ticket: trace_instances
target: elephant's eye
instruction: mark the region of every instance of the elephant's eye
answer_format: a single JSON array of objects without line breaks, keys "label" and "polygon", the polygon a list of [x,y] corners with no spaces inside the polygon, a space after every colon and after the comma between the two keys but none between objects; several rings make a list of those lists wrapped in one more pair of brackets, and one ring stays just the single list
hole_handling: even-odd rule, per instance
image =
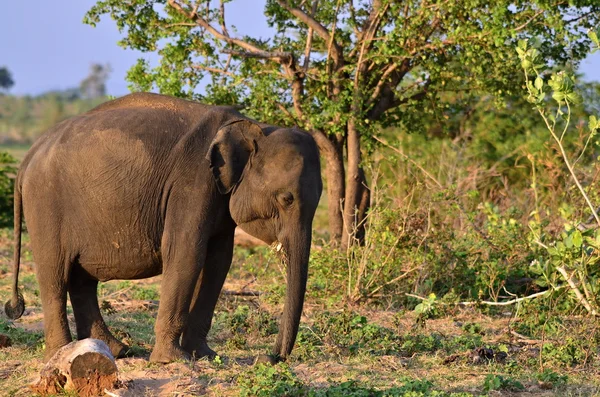
[{"label": "elephant's eye", "polygon": [[277,198],[280,204],[285,207],[289,206],[293,203],[294,199],[293,193],[289,192],[284,192],[279,194],[278,194]]}]

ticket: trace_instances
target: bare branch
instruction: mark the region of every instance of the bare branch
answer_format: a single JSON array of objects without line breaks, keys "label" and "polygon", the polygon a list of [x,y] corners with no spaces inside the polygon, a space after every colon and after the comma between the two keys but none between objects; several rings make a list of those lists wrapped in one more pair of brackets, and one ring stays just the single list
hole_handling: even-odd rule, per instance
[{"label": "bare branch", "polygon": [[[327,56],[325,64],[326,72],[329,81],[326,86],[327,92],[328,97],[331,97],[331,91],[333,91],[333,94],[337,96],[341,90],[340,84],[338,78],[332,78],[331,74],[332,74],[331,68],[330,59],[333,56],[332,51],[334,43],[335,32],[337,25],[337,17],[339,10],[340,4],[340,0],[338,0],[336,7],[335,15],[332,26],[332,32],[331,37],[328,43]],[[338,63],[338,61],[334,59],[335,64],[334,68],[336,71],[343,66],[343,63]]]},{"label": "bare branch", "polygon": [[224,71],[228,71],[229,68],[231,64],[231,61],[233,57],[232,53],[231,55],[230,53],[225,64],[223,68]]},{"label": "bare branch", "polygon": [[[219,40],[224,41],[228,43],[237,45],[247,51],[253,53],[266,54],[267,52],[253,45],[242,40],[230,37],[216,29],[194,11],[189,12],[180,4],[175,0],[168,0],[168,4],[171,6],[183,15],[196,22],[196,24],[204,28]],[[268,56],[270,57],[261,56],[264,58],[281,58],[276,56]]]},{"label": "bare branch", "polygon": [[280,110],[291,120],[295,123],[293,124],[299,125],[298,119],[282,104],[279,102],[277,102],[277,105]]},{"label": "bare branch", "polygon": [[598,13],[598,9],[593,8],[589,11],[575,18],[568,20],[565,21],[566,24],[570,24],[578,21],[584,18],[594,14]]},{"label": "bare branch", "polygon": [[398,65],[397,63],[393,63],[388,66],[382,75],[373,92],[367,104],[367,108],[378,98],[384,85],[389,82],[387,80],[391,73],[392,73],[397,69]]},{"label": "bare branch", "polygon": [[[307,39],[304,55],[304,62],[303,69],[306,73],[309,67],[310,57],[312,47],[313,35],[314,29],[310,26],[307,33],[308,34]],[[314,0],[312,6],[311,12],[311,16],[314,16],[317,10],[318,2],[320,0]]]},{"label": "bare branch", "polygon": [[277,0],[278,4],[289,12],[299,20],[304,23],[309,27],[313,28],[316,33],[326,42],[331,42],[333,51],[332,56],[338,66],[342,65],[342,49],[328,30],[311,16],[310,16],[300,9],[291,6],[284,0]]},{"label": "bare branch", "polygon": [[210,67],[202,65],[192,65],[191,67],[195,69],[204,70],[213,73],[225,75],[227,76],[234,77],[234,74],[223,69],[215,68]]},{"label": "bare branch", "polygon": [[270,52],[261,50],[248,52],[246,51],[240,51],[224,49],[222,53],[245,58],[250,58],[271,59],[281,63],[283,61],[289,61],[292,57],[290,53],[282,52]]},{"label": "bare branch", "polygon": [[179,27],[183,26],[188,27],[194,27],[198,25],[194,23],[185,23],[181,22],[183,23],[178,23],[166,24],[162,26],[165,28]]},{"label": "bare branch", "polygon": [[[547,294],[551,292],[562,288],[557,286],[556,288],[543,291],[526,296],[520,298],[516,298],[508,301],[499,302],[491,301],[473,301],[457,302],[453,304],[457,305],[466,306],[471,306],[481,304],[493,306],[505,306],[514,304],[523,301],[536,298]],[[421,300],[426,300],[427,298],[413,294],[409,293],[405,293],[406,296],[412,297]],[[453,303],[447,303],[439,302],[439,304],[446,305],[452,305]]]},{"label": "bare branch", "polygon": [[225,36],[230,37],[226,27],[225,18],[225,13],[224,0],[220,0],[220,10],[221,28],[222,32]]},{"label": "bare branch", "polygon": [[544,13],[544,10],[542,9],[537,12],[523,24],[519,26],[514,29],[515,31],[519,31],[525,28],[540,15]]}]

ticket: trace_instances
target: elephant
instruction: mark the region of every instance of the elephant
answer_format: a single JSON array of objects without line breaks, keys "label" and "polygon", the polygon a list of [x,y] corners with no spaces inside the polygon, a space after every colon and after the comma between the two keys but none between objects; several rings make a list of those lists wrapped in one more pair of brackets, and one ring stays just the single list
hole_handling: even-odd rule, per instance
[{"label": "elephant", "polygon": [[159,306],[154,329],[156,340],[149,361],[164,363],[181,359],[217,355],[206,343],[215,307],[232,260],[236,226],[269,244],[281,243],[287,268],[287,291],[276,342],[268,360],[286,360],[293,349],[303,307],[307,281],[313,219],[322,191],[319,151],[310,134],[297,128],[282,128],[257,122],[244,116],[233,107],[205,105],[198,102],[152,93],[133,93],[104,103],[85,113],[60,122],[37,139],[26,155],[17,174],[14,198],[14,281],[11,299],[5,304],[5,313],[12,319],[20,318],[24,310],[24,300],[18,289],[22,219],[24,215],[30,237],[44,315],[45,361],[72,339],[67,322],[66,302],[68,292],[74,315],[78,339],[95,338],[106,342],[115,357],[122,357],[127,347],[113,336],[102,318],[97,299],[97,283],[117,279],[133,280],[162,274]]}]

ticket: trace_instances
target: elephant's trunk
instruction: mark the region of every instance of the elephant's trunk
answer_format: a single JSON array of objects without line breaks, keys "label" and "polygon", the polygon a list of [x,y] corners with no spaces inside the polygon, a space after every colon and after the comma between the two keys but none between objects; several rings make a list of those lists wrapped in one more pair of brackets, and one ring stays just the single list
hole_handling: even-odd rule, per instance
[{"label": "elephant's trunk", "polygon": [[283,236],[279,239],[282,243],[287,261],[287,293],[283,313],[280,324],[278,336],[274,349],[274,354],[278,359],[285,360],[292,351],[296,338],[302,313],[308,273],[308,264],[310,251],[311,237],[311,231],[310,226],[303,230],[294,230],[291,234]]}]

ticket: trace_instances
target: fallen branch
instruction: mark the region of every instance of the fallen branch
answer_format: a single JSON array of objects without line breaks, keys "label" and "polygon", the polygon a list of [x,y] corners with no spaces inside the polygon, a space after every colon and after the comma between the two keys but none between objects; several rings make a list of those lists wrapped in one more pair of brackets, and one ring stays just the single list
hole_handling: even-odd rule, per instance
[{"label": "fallen branch", "polygon": [[529,344],[533,345],[542,343],[542,340],[538,340],[529,338],[524,335],[520,334],[513,330],[510,330],[510,334],[514,336],[518,339],[520,343]]},{"label": "fallen branch", "polygon": [[[505,306],[514,304],[523,301],[536,298],[547,294],[554,291],[564,288],[564,286],[560,286],[553,289],[542,291],[534,294],[519,298],[511,299],[513,300],[499,302],[491,301],[468,301],[452,303],[441,302],[437,302],[438,304],[447,305],[454,305],[471,306],[480,304],[494,306]],[[405,293],[406,296],[412,297],[421,300],[426,300],[427,298],[423,297],[413,294],[409,293]]]}]

